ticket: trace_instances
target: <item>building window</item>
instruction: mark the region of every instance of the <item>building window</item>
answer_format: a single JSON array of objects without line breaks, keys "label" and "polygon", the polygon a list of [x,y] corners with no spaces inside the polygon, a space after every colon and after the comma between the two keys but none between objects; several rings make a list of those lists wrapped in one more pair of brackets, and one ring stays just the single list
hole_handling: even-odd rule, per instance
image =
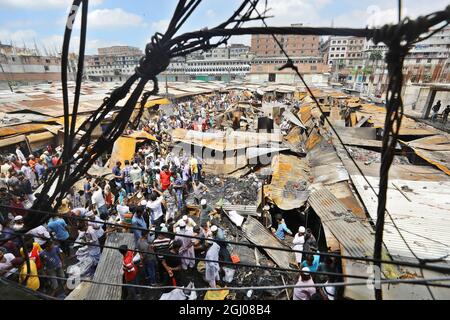
[{"label": "building window", "polygon": [[44,66],[44,70],[47,71],[49,71],[49,66]]},{"label": "building window", "polygon": [[271,82],[275,82],[276,78],[276,74],[272,73],[269,73],[269,77],[268,81]]}]

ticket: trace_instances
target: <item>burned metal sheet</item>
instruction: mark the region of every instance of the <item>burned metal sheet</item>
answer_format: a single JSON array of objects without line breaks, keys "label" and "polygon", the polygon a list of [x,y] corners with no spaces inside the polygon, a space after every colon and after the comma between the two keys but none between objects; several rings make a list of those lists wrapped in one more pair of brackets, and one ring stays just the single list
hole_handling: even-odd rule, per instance
[{"label": "burned metal sheet", "polygon": [[347,252],[352,256],[363,257],[373,256],[373,248],[374,238],[371,227],[368,223],[364,223],[348,209],[327,189],[320,189],[311,193],[308,202],[320,218],[322,223],[327,226],[340,243],[345,247]]},{"label": "burned metal sheet", "polygon": [[[289,249],[290,248],[284,245],[262,225],[259,221],[252,217],[248,216],[246,220],[242,226],[242,230],[246,238],[251,242],[257,245],[264,246],[269,246],[273,247]],[[273,260],[279,267],[288,269],[292,269],[290,265],[291,263],[295,263],[295,257],[293,253],[288,251],[284,251],[267,249],[265,251]]]},{"label": "burned metal sheet", "polygon": [[274,142],[282,142],[283,138],[281,134],[269,133],[262,133],[238,131],[226,132],[202,132],[177,128],[172,131],[172,138],[176,141],[220,151],[228,151],[253,147]]},{"label": "burned metal sheet", "polygon": [[289,210],[301,207],[305,202],[309,195],[308,187],[309,175],[309,167],[306,160],[292,155],[279,154],[274,157],[271,164],[272,176],[271,184],[265,186],[264,191],[265,196],[268,196],[281,210]]},{"label": "burned metal sheet", "polygon": [[417,155],[426,161],[435,166],[444,172],[448,175],[450,175],[450,135],[437,135],[420,139],[414,140],[410,142],[405,142],[401,141],[403,144],[412,148]]}]

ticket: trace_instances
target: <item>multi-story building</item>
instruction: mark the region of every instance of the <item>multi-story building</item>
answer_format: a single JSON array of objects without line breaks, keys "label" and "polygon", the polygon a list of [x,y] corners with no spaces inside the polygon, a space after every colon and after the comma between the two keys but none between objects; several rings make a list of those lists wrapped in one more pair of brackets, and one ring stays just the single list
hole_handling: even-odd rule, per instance
[{"label": "multi-story building", "polygon": [[55,81],[59,81],[61,72],[61,59],[57,56],[41,56],[38,51],[34,49],[20,48],[10,45],[0,44],[0,87],[7,88],[12,86]]},{"label": "multi-story building", "polygon": [[229,54],[230,58],[247,58],[250,50],[250,47],[242,44],[231,44],[229,47]]},{"label": "multi-story building", "polygon": [[142,50],[136,47],[126,46],[110,46],[112,47],[98,48],[98,54],[104,56],[142,56],[143,54]]},{"label": "multi-story building", "polygon": [[[281,70],[278,69],[288,61],[285,57],[258,57],[252,60],[249,76],[251,82],[272,82],[293,83],[301,81],[293,70],[288,68]],[[302,74],[312,75],[316,75],[316,79],[312,82],[319,83],[323,83],[323,79],[322,75],[328,71],[328,66],[323,61],[321,57],[291,57],[292,60]],[[312,79],[310,76],[307,77]]]},{"label": "multi-story building", "polygon": [[422,42],[417,43],[405,58],[403,71],[405,76],[405,80],[415,83],[434,82],[450,82],[449,58],[450,56],[450,27],[446,27]]},{"label": "multi-story building", "polygon": [[[319,47],[320,37],[316,36],[298,35],[275,35],[289,56],[298,57],[315,57],[319,56]],[[271,35],[252,35],[251,40],[251,46],[250,51],[254,53],[258,57],[283,56],[283,53]],[[297,26],[296,24],[291,26]]]},{"label": "multi-story building", "polygon": [[209,80],[228,81],[238,79],[243,79],[247,75],[250,70],[250,61],[247,59],[216,59],[214,60],[188,60],[186,63],[185,74],[189,75],[191,79],[204,80]]},{"label": "multi-story building", "polygon": [[230,52],[228,47],[217,47],[203,53],[204,59],[212,60],[210,59],[229,59],[230,57]]},{"label": "multi-story building", "polygon": [[131,47],[116,46],[109,48],[99,48],[99,55],[86,56],[85,61],[85,74],[88,79],[94,81],[106,82],[109,81],[123,81],[133,74],[142,56],[142,53],[139,49]]}]

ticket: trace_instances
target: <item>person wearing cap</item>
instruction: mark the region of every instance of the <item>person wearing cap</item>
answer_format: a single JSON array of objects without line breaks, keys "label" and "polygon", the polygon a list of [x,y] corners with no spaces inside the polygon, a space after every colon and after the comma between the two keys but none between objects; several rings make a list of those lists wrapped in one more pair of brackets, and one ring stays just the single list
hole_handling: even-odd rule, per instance
[{"label": "person wearing cap", "polygon": [[14,231],[18,231],[24,228],[24,223],[23,216],[19,215],[17,216],[15,216],[13,220],[14,221],[13,224],[12,228]]},{"label": "person wearing cap", "polygon": [[[294,238],[293,241],[293,249],[296,250],[303,251],[303,246],[305,241],[304,237],[306,229],[302,226],[300,226],[298,230],[298,233],[296,233]],[[302,252],[295,252],[296,260],[299,265],[302,263]]]},{"label": "person wearing cap", "polygon": [[[231,262],[231,255],[228,249],[228,244],[224,242],[221,242],[226,240],[224,234],[223,230],[216,225],[211,225],[211,230],[212,238],[216,240],[217,240],[221,241],[216,243],[220,246],[219,256],[219,260],[227,262]],[[211,241],[211,244],[215,242]]]},{"label": "person wearing cap", "polygon": [[44,151],[44,152],[41,156],[41,160],[43,160],[47,166],[48,168],[52,168],[53,167],[52,158],[50,155],[49,151]]},{"label": "person wearing cap", "polygon": [[36,177],[33,171],[30,167],[28,163],[28,161],[22,161],[22,165],[21,170],[24,174],[26,178],[27,179],[29,180],[32,187],[32,188],[36,188],[37,186]]},{"label": "person wearing cap", "polygon": [[134,163],[132,167],[129,172],[130,177],[133,184],[136,189],[136,183],[142,183],[142,170],[139,166],[138,163]]},{"label": "person wearing cap", "polygon": [[92,227],[100,244],[103,245],[103,244],[105,240],[104,234],[105,234],[103,221],[101,218],[94,214],[95,213],[91,210],[86,212],[85,217],[85,218],[89,219],[88,226]]},{"label": "person wearing cap", "polygon": [[171,239],[163,232],[168,232],[168,231],[167,227],[158,227],[156,230],[156,237],[153,241],[152,243],[154,250],[154,252],[158,254],[157,257],[158,266],[157,271],[158,269],[159,282],[162,282],[162,277],[165,271],[163,266],[162,263],[164,256],[160,255],[159,254],[163,253],[169,250]]},{"label": "person wearing cap", "polygon": [[182,221],[183,222],[184,222],[186,226],[186,230],[194,231],[193,230],[196,225],[197,225],[194,220],[186,215],[185,214],[182,218],[175,223],[174,227],[178,227]]},{"label": "person wearing cap", "polygon": [[182,244],[181,248],[179,249],[179,253],[183,259],[182,260],[182,266],[183,270],[187,270],[189,268],[193,268],[195,265],[195,260],[188,258],[194,258],[195,256],[194,245],[195,239],[188,237],[193,235],[193,231],[186,228],[186,222],[182,219],[178,224],[179,231],[177,233],[175,240],[180,240]]},{"label": "person wearing cap", "polygon": [[80,239],[88,245],[88,249],[89,255],[92,260],[94,265],[97,265],[100,259],[101,254],[101,250],[99,238],[97,236],[97,231],[88,222],[82,221],[79,226],[79,235],[77,241]]},{"label": "person wearing cap", "polygon": [[295,288],[294,287],[293,300],[311,300],[312,296],[316,293],[316,289],[314,286],[314,282],[310,274],[310,269],[307,267],[303,267],[305,268],[302,268],[298,282],[295,284],[303,287]]},{"label": "person wearing cap", "polygon": [[200,211],[201,209],[200,216],[200,224],[202,224],[205,222],[209,222],[211,219],[211,215],[215,213],[215,211],[212,207],[208,205],[206,199],[202,199],[200,203],[201,205]]},{"label": "person wearing cap", "polygon": [[219,271],[220,271],[219,258],[220,246],[215,242],[213,242],[209,247],[206,253],[205,259],[208,260],[213,260],[211,261],[206,261],[205,264],[205,281],[209,284],[211,288],[216,288],[216,281],[221,279],[220,278]]}]

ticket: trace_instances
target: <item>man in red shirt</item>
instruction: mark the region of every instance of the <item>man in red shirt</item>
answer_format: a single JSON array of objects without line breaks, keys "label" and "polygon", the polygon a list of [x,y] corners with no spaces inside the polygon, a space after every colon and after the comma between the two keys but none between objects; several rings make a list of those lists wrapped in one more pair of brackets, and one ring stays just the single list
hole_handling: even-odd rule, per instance
[{"label": "man in red shirt", "polygon": [[[137,285],[137,274],[138,270],[136,265],[134,264],[133,259],[134,255],[133,251],[129,250],[128,249],[127,245],[120,245],[119,250],[123,257],[123,284]],[[128,300],[135,300],[137,297],[136,291],[136,287],[128,286],[126,288],[127,296],[126,294]]]},{"label": "man in red shirt", "polygon": [[168,189],[170,187],[171,183],[170,178],[172,174],[171,173],[168,166],[164,166],[163,165],[162,170],[160,173],[160,178],[162,191],[164,191]]}]

